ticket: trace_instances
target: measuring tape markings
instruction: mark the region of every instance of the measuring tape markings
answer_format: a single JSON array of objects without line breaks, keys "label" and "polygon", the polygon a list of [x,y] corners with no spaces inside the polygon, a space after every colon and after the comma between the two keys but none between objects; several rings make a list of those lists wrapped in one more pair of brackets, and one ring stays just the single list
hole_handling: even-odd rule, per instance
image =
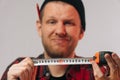
[{"label": "measuring tape markings", "polygon": [[56,59],[33,59],[33,62],[35,66],[44,65],[69,65],[82,64],[91,64],[90,61],[94,59],[90,58],[58,58]]}]

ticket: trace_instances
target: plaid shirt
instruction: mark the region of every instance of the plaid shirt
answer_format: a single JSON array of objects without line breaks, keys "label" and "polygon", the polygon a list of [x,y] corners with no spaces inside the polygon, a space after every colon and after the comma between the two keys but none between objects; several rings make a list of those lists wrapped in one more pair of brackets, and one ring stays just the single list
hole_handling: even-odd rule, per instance
[{"label": "plaid shirt", "polygon": [[[66,72],[65,77],[66,75],[66,80],[95,80],[93,74],[92,66],[90,65],[73,65],[69,66]],[[36,75],[35,79],[38,80],[50,80],[50,76],[49,71],[47,66],[39,66],[35,67],[34,75]],[[18,59],[14,61],[11,65],[8,66],[1,79],[2,80],[7,80],[7,74],[9,67],[13,64],[18,63],[25,58],[18,58]],[[104,73],[106,71],[105,68],[101,68]],[[43,58],[43,55],[41,55],[37,58]]]}]

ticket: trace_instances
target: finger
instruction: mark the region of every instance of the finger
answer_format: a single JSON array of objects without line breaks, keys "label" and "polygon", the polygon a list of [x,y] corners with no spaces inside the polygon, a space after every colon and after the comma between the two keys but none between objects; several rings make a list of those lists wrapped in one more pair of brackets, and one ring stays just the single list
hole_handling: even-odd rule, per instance
[{"label": "finger", "polygon": [[105,54],[105,58],[107,62],[109,67],[110,67],[110,73],[111,75],[115,75],[117,70],[115,61],[114,61],[110,55],[109,54]]},{"label": "finger", "polygon": [[20,80],[31,80],[29,79],[30,75],[29,77],[29,72],[27,67],[22,67],[24,66],[21,67],[20,65],[19,69],[17,66],[17,70],[15,69],[13,70],[19,71],[18,72],[18,73]]},{"label": "finger", "polygon": [[20,70],[18,66],[17,68],[18,64],[13,64],[9,69],[7,74],[7,78],[11,80],[11,79],[15,79],[19,78],[20,74],[19,76],[19,72]]},{"label": "finger", "polygon": [[19,76],[20,80],[27,80],[27,78],[25,77],[27,77],[25,73],[22,71],[21,70],[20,77]]},{"label": "finger", "polygon": [[27,75],[26,77],[30,79],[27,79],[30,80],[31,76],[32,76],[33,68],[34,68],[33,63],[30,59],[31,58],[26,58],[25,60],[20,63],[21,66],[22,64],[24,68],[24,72],[25,70]]},{"label": "finger", "polygon": [[12,66],[11,67],[8,72],[8,79],[12,80],[10,79],[16,79],[21,78],[21,80],[25,78],[22,77],[24,77],[23,73],[24,75],[22,67],[17,64],[15,64]]},{"label": "finger", "polygon": [[120,59],[118,55],[114,53],[113,52],[112,57],[117,65],[120,70]]},{"label": "finger", "polygon": [[96,63],[95,61],[91,61],[94,73],[94,76],[96,80],[106,80],[104,75],[99,67]]},{"label": "finger", "polygon": [[105,58],[111,70],[112,69],[116,69],[116,65],[115,67],[116,63],[109,54],[105,54]]},{"label": "finger", "polygon": [[19,63],[27,63],[32,69],[34,65],[34,64],[31,58],[28,57],[26,58],[22,61]]},{"label": "finger", "polygon": [[33,74],[32,74],[34,70],[34,66],[33,62],[31,58],[27,57],[25,61],[27,62],[26,66],[28,67],[28,72],[29,78],[28,76],[29,80],[31,80],[31,76],[33,76]]},{"label": "finger", "polygon": [[115,53],[114,54],[113,52],[112,57],[116,63],[116,80],[120,80],[120,60],[119,56]]}]

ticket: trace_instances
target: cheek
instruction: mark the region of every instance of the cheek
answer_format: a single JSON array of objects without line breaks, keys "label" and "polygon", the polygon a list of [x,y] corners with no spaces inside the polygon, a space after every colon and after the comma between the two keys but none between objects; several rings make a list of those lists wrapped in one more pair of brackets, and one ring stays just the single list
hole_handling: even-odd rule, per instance
[{"label": "cheek", "polygon": [[80,29],[78,28],[79,29],[75,28],[72,28],[74,29],[69,29],[67,32],[70,36],[76,39],[79,39],[80,33]]},{"label": "cheek", "polygon": [[44,26],[41,30],[42,35],[44,38],[48,38],[52,33],[53,32],[51,28],[49,27]]}]

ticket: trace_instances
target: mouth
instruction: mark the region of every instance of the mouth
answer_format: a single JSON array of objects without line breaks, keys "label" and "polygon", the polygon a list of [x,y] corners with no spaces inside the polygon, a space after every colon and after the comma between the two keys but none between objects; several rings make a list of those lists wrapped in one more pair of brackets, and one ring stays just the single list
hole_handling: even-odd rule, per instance
[{"label": "mouth", "polygon": [[52,39],[53,42],[59,44],[59,45],[67,43],[70,41],[70,38],[56,38]]}]

